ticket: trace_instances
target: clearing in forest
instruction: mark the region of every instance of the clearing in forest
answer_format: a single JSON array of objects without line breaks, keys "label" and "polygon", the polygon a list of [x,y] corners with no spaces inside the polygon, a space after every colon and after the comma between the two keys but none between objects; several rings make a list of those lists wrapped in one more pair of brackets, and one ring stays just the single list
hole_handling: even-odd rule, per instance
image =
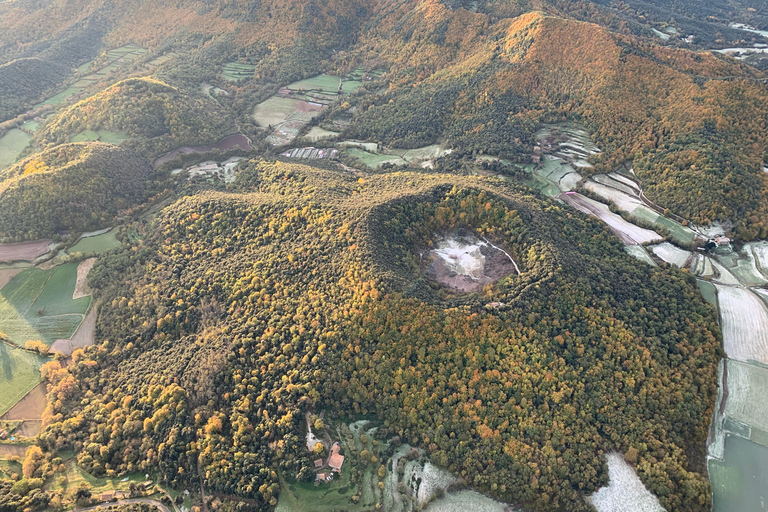
[{"label": "clearing in forest", "polygon": [[67,250],[67,254],[74,254],[78,253],[87,254],[98,254],[115,248],[120,247],[121,243],[117,240],[114,229],[105,233],[93,236],[83,237],[73,246]]},{"label": "clearing in forest", "polygon": [[341,77],[323,74],[292,83],[279,89],[278,93],[255,107],[253,117],[260,126],[268,129],[272,133],[265,139],[271,144],[277,146],[285,144],[295,139],[300,131],[310,120],[318,115],[323,108],[359,87],[363,74],[353,72]]},{"label": "clearing in forest", "polygon": [[232,62],[224,64],[221,75],[226,81],[235,82],[242,80],[247,80],[253,78],[254,75],[255,65]]},{"label": "clearing in forest", "polygon": [[429,252],[432,262],[427,271],[428,276],[438,282],[455,290],[465,293],[469,293],[479,291],[486,285],[494,282],[510,274],[520,274],[517,264],[507,252],[485,240],[480,240],[472,235],[456,235],[439,240],[435,249]]},{"label": "clearing in forest", "polygon": [[658,498],[648,491],[636,473],[633,467],[629,465],[622,455],[614,452],[606,455],[609,477],[609,485],[601,488],[587,499],[599,512],[631,511],[636,512],[661,512],[665,510],[659,502]]}]

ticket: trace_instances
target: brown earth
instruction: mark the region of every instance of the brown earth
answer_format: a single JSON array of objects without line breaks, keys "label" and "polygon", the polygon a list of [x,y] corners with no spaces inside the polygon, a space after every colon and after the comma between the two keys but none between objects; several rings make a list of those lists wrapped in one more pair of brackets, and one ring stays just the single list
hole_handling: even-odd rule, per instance
[{"label": "brown earth", "polygon": [[8,269],[0,270],[0,289],[2,289],[13,277],[24,269],[18,268],[20,269]]},{"label": "brown earth", "polygon": [[22,458],[26,455],[27,445],[7,444],[0,444],[0,458],[9,458],[14,456],[18,456]]},{"label": "brown earth", "polygon": [[96,258],[89,258],[79,263],[77,270],[77,279],[75,288],[72,299],[75,300],[90,295],[87,285],[87,276],[96,261]]},{"label": "brown earth", "polygon": [[0,420],[10,421],[17,420],[40,420],[47,404],[46,395],[46,383],[40,383],[25,395],[22,399],[0,418]]},{"label": "brown earth", "polygon": [[8,262],[20,260],[31,260],[48,252],[48,246],[52,240],[44,239],[26,242],[10,244],[0,244],[0,262]]},{"label": "brown earth", "polygon": [[506,276],[516,272],[516,267],[503,252],[487,245],[482,245],[479,250],[485,258],[483,274],[478,278],[457,273],[449,267],[443,259],[432,252],[432,263],[426,272],[428,277],[452,289],[462,293],[471,293],[479,291],[488,284],[493,283]]}]

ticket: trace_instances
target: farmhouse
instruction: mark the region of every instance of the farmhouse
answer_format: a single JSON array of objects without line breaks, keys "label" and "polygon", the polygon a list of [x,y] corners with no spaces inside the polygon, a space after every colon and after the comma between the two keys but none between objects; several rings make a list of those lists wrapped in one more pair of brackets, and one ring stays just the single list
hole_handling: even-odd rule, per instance
[{"label": "farmhouse", "polygon": [[314,461],[314,465],[316,469],[319,469],[323,467],[323,459],[317,459]]},{"label": "farmhouse", "polygon": [[0,439],[6,439],[8,436],[8,432],[5,430],[0,430]]},{"label": "farmhouse", "polygon": [[114,498],[115,500],[115,492],[113,491],[106,491],[101,494],[100,498],[102,502],[111,502]]},{"label": "farmhouse", "polygon": [[332,448],[330,457],[328,461],[328,464],[331,469],[336,472],[340,472],[344,461],[345,457],[338,452],[340,452],[340,448],[338,443],[334,443]]}]

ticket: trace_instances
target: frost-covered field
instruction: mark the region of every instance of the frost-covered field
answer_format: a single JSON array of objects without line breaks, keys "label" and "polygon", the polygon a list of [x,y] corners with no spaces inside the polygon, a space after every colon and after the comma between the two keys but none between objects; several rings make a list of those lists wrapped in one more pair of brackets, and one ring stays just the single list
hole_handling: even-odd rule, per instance
[{"label": "frost-covered field", "polygon": [[726,285],[735,286],[741,286],[742,284],[733,274],[731,271],[710,257],[709,262],[711,263],[714,273],[712,280],[714,282]]},{"label": "frost-covered field", "polygon": [[630,246],[625,246],[625,251],[632,256],[652,266],[656,266],[656,264],[650,256],[644,247],[640,245],[634,245]]},{"label": "frost-covered field", "polygon": [[501,503],[494,500],[475,491],[467,490],[464,490],[448,494],[444,497],[430,503],[424,510],[426,512],[508,512],[514,510]]},{"label": "frost-covered field", "polygon": [[667,242],[663,243],[652,247],[654,254],[666,262],[675,265],[680,268],[683,268],[691,257],[691,252],[680,249],[673,245]]},{"label": "frost-covered field", "polygon": [[[632,212],[639,207],[644,206],[641,200],[611,186],[590,179],[584,184],[584,187],[605,199],[614,202],[622,211]],[[606,176],[602,181],[607,182]]]},{"label": "frost-covered field", "polygon": [[613,452],[606,456],[609,474],[609,485],[600,489],[587,499],[600,512],[659,512],[665,510],[654,495],[647,490],[631,466],[626,462],[621,454]]},{"label": "frost-covered field", "polygon": [[757,295],[748,289],[737,287],[717,285],[722,324],[724,349],[729,358],[747,362],[757,361],[768,365],[768,312],[764,303]]},{"label": "frost-covered field", "polygon": [[768,400],[766,400],[766,390],[768,390],[768,368],[731,360],[728,364],[727,380],[729,396],[725,406],[725,415],[747,425],[756,427],[768,432]]},{"label": "frost-covered field", "polygon": [[558,197],[580,211],[599,218],[609,226],[622,240],[625,244],[630,245],[640,244],[647,242],[662,241],[662,237],[657,233],[653,231],[639,227],[627,221],[620,216],[610,211],[607,205],[591,199],[576,193],[569,194],[560,194]]}]

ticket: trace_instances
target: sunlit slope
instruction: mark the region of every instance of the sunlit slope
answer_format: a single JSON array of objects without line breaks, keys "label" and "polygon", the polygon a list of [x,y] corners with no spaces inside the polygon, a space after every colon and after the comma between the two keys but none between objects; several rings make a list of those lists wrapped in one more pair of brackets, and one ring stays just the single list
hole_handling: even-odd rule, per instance
[{"label": "sunlit slope", "polygon": [[560,117],[573,117],[586,124],[604,153],[595,159],[597,171],[606,171],[631,160],[649,198],[696,222],[732,219],[740,237],[765,236],[768,225],[768,191],[763,165],[768,145],[768,76],[740,62],[720,56],[664,48],[610,32],[597,25],[533,13],[495,22],[486,15],[451,10],[436,2],[423,2],[399,25],[392,20],[391,29],[374,28],[376,51],[391,61],[395,83],[385,94],[363,98],[346,135],[412,147],[442,140],[460,149],[498,154],[532,152],[534,122]]},{"label": "sunlit slope", "polygon": [[150,155],[155,155],[186,145],[196,145],[216,142],[236,130],[231,114],[215,101],[200,94],[195,95],[152,78],[123,80],[105,90],[62,111],[45,125],[44,129],[36,136],[36,142],[45,147],[71,141],[86,130],[119,133],[130,139],[124,143],[131,147],[140,148]]}]

